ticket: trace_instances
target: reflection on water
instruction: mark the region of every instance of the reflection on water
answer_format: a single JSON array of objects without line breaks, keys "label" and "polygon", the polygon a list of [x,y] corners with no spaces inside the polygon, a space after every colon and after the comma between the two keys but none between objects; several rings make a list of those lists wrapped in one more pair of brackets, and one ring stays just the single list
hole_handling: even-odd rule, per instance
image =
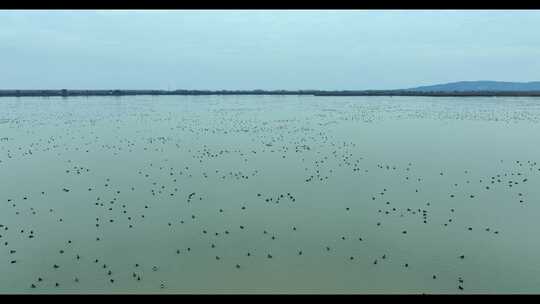
[{"label": "reflection on water", "polygon": [[137,97],[45,98],[2,98],[0,104],[0,293],[124,293],[128,292],[169,293],[536,293],[540,285],[540,245],[537,240],[540,188],[540,167],[537,163],[540,152],[540,98],[325,97],[295,96],[141,96]]}]

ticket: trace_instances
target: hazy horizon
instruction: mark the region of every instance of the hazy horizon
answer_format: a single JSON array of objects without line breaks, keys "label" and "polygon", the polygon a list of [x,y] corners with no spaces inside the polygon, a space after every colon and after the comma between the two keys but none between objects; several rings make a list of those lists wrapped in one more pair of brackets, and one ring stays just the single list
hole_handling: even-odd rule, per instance
[{"label": "hazy horizon", "polygon": [[0,89],[151,89],[264,90],[341,90],[396,89],[462,81],[486,80],[516,82],[540,81],[540,43],[534,29],[540,27],[540,11],[458,11],[330,10],[288,11],[266,10],[217,11],[213,10],[143,11],[13,11],[0,11],[0,63],[5,72],[0,75]]}]

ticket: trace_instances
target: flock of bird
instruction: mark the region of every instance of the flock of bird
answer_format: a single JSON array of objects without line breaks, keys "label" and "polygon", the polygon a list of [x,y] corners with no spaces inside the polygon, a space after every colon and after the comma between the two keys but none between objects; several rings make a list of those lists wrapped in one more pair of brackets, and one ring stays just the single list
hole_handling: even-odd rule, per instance
[{"label": "flock of bird", "polygon": [[[101,280],[101,292],[121,292],[147,282],[149,290],[191,292],[175,285],[174,277],[188,278],[195,275],[187,271],[159,277],[181,259],[197,256],[191,263],[205,267],[218,263],[227,267],[214,270],[241,274],[248,269],[257,273],[257,259],[285,265],[275,274],[283,280],[297,259],[316,257],[309,265],[316,276],[319,264],[344,265],[364,262],[375,268],[391,263],[394,271],[418,272],[414,277],[422,287],[429,281],[454,282],[452,286],[431,287],[415,292],[465,292],[474,289],[474,282],[465,282],[464,275],[448,272],[445,266],[430,270],[406,251],[393,250],[409,239],[412,247],[420,241],[435,243],[432,233],[442,240],[449,234],[474,235],[500,243],[506,227],[483,222],[481,214],[472,220],[469,205],[486,206],[495,197],[511,197],[505,203],[525,207],[536,200],[528,195],[540,175],[540,165],[533,159],[505,159],[482,171],[462,167],[425,169],[422,158],[405,161],[398,157],[384,161],[363,150],[363,137],[339,135],[343,127],[354,134],[356,129],[390,120],[406,125],[408,121],[426,120],[453,122],[461,120],[497,123],[537,123],[540,111],[511,110],[513,103],[489,103],[483,108],[458,100],[456,105],[377,99],[371,102],[342,101],[324,98],[304,101],[295,97],[196,97],[160,97],[82,98],[0,100],[0,252],[1,292],[89,292],[89,281]],[[461,265],[471,256],[463,245],[440,259]],[[362,276],[365,270],[351,268],[349,276]],[[99,271],[99,275],[85,276],[91,270]],[[354,291],[364,291],[361,282]]]}]

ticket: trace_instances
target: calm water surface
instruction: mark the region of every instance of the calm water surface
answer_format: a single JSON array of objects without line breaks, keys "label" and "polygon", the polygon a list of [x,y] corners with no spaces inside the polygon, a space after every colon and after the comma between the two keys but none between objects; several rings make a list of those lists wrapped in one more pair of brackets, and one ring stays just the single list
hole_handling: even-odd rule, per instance
[{"label": "calm water surface", "polygon": [[289,96],[142,96],[136,97],[0,98],[0,293],[433,293],[538,293],[540,289],[540,200],[540,98],[329,97]]}]

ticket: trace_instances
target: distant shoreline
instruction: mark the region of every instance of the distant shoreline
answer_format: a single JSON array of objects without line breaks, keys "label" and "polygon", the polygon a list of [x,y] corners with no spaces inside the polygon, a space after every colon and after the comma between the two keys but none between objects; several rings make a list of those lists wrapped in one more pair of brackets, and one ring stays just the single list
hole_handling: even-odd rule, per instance
[{"label": "distant shoreline", "polygon": [[427,92],[423,91],[403,90],[375,90],[353,91],[334,91],[312,90],[298,90],[294,91],[280,90],[269,91],[261,90],[223,90],[219,91],[203,90],[176,90],[172,91],[160,90],[0,90],[0,97],[62,97],[85,96],[124,96],[147,95],[153,96],[174,95],[196,96],[207,95],[302,95],[335,97],[346,96],[416,96],[439,97],[540,97],[540,91],[455,91],[451,92],[445,91],[431,91]]}]

